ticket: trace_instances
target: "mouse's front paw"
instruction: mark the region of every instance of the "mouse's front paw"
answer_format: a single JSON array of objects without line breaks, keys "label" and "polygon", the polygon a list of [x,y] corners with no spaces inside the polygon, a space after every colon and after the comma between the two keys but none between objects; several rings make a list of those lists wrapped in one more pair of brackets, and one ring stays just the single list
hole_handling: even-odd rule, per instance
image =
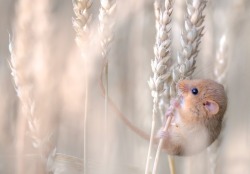
[{"label": "mouse's front paw", "polygon": [[170,105],[167,110],[165,114],[166,117],[174,115],[175,107],[172,105]]},{"label": "mouse's front paw", "polygon": [[164,130],[164,128],[160,128],[162,129],[158,130],[156,137],[160,139],[163,139],[168,137],[169,136],[169,132]]}]

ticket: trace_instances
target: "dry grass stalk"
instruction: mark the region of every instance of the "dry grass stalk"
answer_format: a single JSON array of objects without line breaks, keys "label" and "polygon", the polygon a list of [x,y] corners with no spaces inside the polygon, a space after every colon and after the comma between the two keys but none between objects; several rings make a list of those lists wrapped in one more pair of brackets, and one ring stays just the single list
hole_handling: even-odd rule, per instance
[{"label": "dry grass stalk", "polygon": [[[44,79],[41,75],[41,69],[37,69],[36,65],[41,65],[40,63],[44,61],[45,56],[44,52],[48,52],[47,47],[49,37],[44,37],[44,33],[48,33],[48,16],[47,10],[49,6],[49,1],[43,1],[40,3],[35,2],[33,10],[27,9],[31,2],[24,0],[19,0],[16,10],[17,13],[14,34],[14,41],[9,43],[9,48],[11,55],[11,59],[10,64],[17,94],[21,102],[21,114],[19,115],[17,139],[18,139],[17,148],[17,170],[19,173],[23,173],[25,160],[23,158],[25,154],[25,147],[27,151],[29,149],[28,143],[25,143],[25,132],[31,138],[31,142],[36,154],[40,156],[40,163],[43,171],[46,171],[46,165],[48,157],[51,151],[51,143],[50,141],[51,135],[50,131],[46,136],[46,129],[42,125],[41,119],[34,113],[36,109],[34,99],[36,91],[32,90],[36,82],[39,86]],[[35,30],[32,26],[36,26]]]},{"label": "dry grass stalk", "polygon": [[[202,34],[204,28],[203,23],[205,17],[202,13],[205,7],[206,7],[206,2],[208,1],[202,0],[194,0],[190,3],[187,3],[187,13],[185,17],[185,22],[184,29],[181,35],[181,39],[182,51],[178,56],[177,61],[178,64],[174,66],[174,68],[171,75],[173,82],[170,87],[170,97],[173,98],[176,96],[175,87],[175,83],[176,83],[181,79],[187,78],[191,78],[191,76],[195,69],[196,58],[198,54],[198,48],[201,41],[200,41],[203,34],[203,32]],[[158,147],[154,164],[153,174],[157,173],[156,172],[159,156],[163,140],[161,139]],[[165,126],[165,130],[167,130],[169,124],[167,123],[169,122],[171,118],[169,116]]]},{"label": "dry grass stalk", "polygon": [[32,132],[31,137],[33,140],[33,146],[36,147],[39,140],[40,139],[36,136],[38,131],[38,127],[39,121],[35,118],[33,114],[34,108],[34,102],[32,101],[30,96],[32,87],[30,83],[29,84],[29,80],[24,77],[25,75],[23,74],[25,70],[23,68],[21,62],[24,61],[18,58],[22,58],[25,58],[21,56],[19,57],[18,54],[19,51],[14,51],[13,45],[12,41],[10,41],[9,46],[9,50],[11,54],[10,69],[11,67],[11,74],[14,80],[15,89],[17,94],[17,96],[20,100],[20,104],[21,108],[19,115],[17,126],[17,163],[17,169],[19,173],[23,173],[23,166],[24,148],[25,130],[27,125],[26,124],[26,119],[30,118],[29,119],[28,123],[29,121],[28,127],[30,128],[30,132]]},{"label": "dry grass stalk", "polygon": [[89,30],[89,23],[91,20],[91,16],[88,11],[92,4],[92,0],[73,0],[73,9],[76,17],[72,19],[73,27],[74,28],[76,32],[76,36],[75,40],[78,46],[81,51],[82,58],[84,59],[85,87],[84,112],[83,129],[84,127],[83,144],[83,169],[84,173],[88,173],[86,172],[87,168],[87,126],[88,106],[88,95],[89,91],[88,86],[88,74],[89,74],[87,69],[88,63],[88,58],[86,54],[85,53],[87,49],[87,43],[89,40],[90,35]]},{"label": "dry grass stalk", "polygon": [[[161,139],[159,143],[158,148],[157,150],[155,159],[153,169],[152,174],[156,174],[157,170],[158,163],[159,159],[160,151],[162,147],[163,143],[163,139]],[[171,122],[172,116],[169,116],[166,122],[164,129],[164,131],[167,131],[168,127],[169,127]],[[175,174],[173,173],[174,171],[173,165],[170,165],[170,170],[171,168],[171,174]],[[171,164],[171,162],[169,162],[169,164]],[[171,159],[169,160],[171,161]]]},{"label": "dry grass stalk", "polygon": [[[109,103],[108,76],[108,55],[110,51],[111,47],[111,45],[114,35],[114,23],[115,25],[114,15],[116,8],[116,0],[100,0],[101,6],[99,10],[99,28],[100,36],[101,52],[103,59],[104,64],[103,65],[103,69],[101,73],[101,83],[104,84],[105,98],[105,110],[104,131],[104,135],[108,140],[108,107]],[[108,150],[107,149],[107,141],[105,141],[104,144],[104,151],[103,156],[104,154],[104,159],[107,163]],[[104,80],[103,78],[104,75]]]},{"label": "dry grass stalk", "polygon": [[101,50],[102,56],[104,59],[104,68],[102,73],[104,73],[105,79],[105,124],[105,132],[107,127],[108,107],[108,62],[108,58],[107,58],[109,51],[110,53],[111,43],[112,42],[114,35],[114,14],[116,7],[116,1],[108,0],[100,0],[101,4],[101,6],[99,12],[99,22],[100,20],[99,29],[100,34]]},{"label": "dry grass stalk", "polygon": [[152,92],[153,102],[153,112],[152,116],[151,135],[148,153],[146,164],[145,174],[149,173],[149,166],[152,146],[153,142],[153,138],[155,130],[155,120],[156,116],[159,112],[158,111],[162,106],[159,101],[163,99],[163,98],[166,93],[168,94],[169,86],[170,86],[168,78],[171,76],[170,69],[172,65],[171,52],[170,46],[171,44],[171,33],[170,35],[171,27],[171,17],[173,9],[173,0],[168,1],[164,1],[164,7],[165,8],[161,9],[161,4],[159,1],[155,1],[154,5],[156,22],[156,29],[157,33],[156,36],[156,40],[154,48],[154,52],[155,56],[151,63],[151,67],[153,72],[153,77],[151,77],[148,83]]},{"label": "dry grass stalk", "polygon": [[[33,30],[35,40],[34,45],[33,61],[33,65],[32,70],[34,74],[34,82],[36,86],[34,93],[34,99],[36,102],[36,106],[34,112],[35,118],[39,120],[37,127],[39,141],[37,145],[41,158],[41,169],[37,169],[42,173],[46,173],[50,171],[47,165],[49,160],[54,154],[56,150],[55,144],[52,141],[52,137],[54,134],[54,124],[53,120],[52,109],[47,107],[41,96],[50,96],[54,93],[55,85],[51,79],[51,74],[55,71],[52,67],[54,62],[50,60],[52,51],[50,48],[51,38],[53,38],[53,25],[51,21],[51,14],[50,10],[51,6],[51,1],[47,0],[42,1],[36,1],[34,8],[34,19],[33,25],[36,26]],[[47,102],[53,105],[52,99]],[[46,85],[47,83],[50,83],[50,86]],[[44,112],[39,112],[40,109]]]},{"label": "dry grass stalk", "polygon": [[[9,49],[11,56],[10,65],[17,95],[21,102],[20,103],[21,109],[18,116],[17,129],[17,144],[16,142],[17,148],[17,159],[16,163],[17,167],[16,166],[17,173],[24,174],[24,150],[25,142],[24,144],[25,135],[25,131],[27,124],[27,119],[29,119],[29,128],[32,128],[31,131],[36,131],[39,123],[34,117],[33,114],[34,104],[31,98],[32,90],[31,76],[28,68],[30,65],[29,57],[30,59],[32,56],[32,45],[33,43],[29,36],[32,32],[30,26],[29,26],[32,21],[33,11],[29,9],[27,4],[31,3],[27,0],[22,0],[18,2],[16,9],[17,16],[16,17],[14,32],[15,37],[13,41],[10,41],[9,45]],[[35,135],[33,138],[35,145],[38,139]]]}]

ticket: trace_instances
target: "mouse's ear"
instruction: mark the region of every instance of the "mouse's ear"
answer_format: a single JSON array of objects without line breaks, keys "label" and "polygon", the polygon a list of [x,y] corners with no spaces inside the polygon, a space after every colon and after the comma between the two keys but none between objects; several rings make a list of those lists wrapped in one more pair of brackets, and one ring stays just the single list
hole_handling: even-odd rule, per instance
[{"label": "mouse's ear", "polygon": [[208,100],[203,104],[206,110],[208,111],[209,115],[213,115],[217,114],[219,110],[219,106],[216,102],[211,100]]}]

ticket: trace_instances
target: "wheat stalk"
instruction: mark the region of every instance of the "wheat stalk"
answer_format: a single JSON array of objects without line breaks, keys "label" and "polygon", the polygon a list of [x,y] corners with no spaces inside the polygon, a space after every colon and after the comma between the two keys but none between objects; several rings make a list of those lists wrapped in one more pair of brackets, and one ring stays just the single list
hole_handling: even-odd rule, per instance
[{"label": "wheat stalk", "polygon": [[110,53],[111,43],[112,42],[114,35],[114,14],[116,7],[116,1],[108,0],[100,0],[101,6],[99,10],[99,30],[100,34],[101,52],[102,56],[104,60],[104,64],[103,71],[105,78],[105,124],[105,132],[107,131],[108,103],[108,58],[107,58],[109,51]]},{"label": "wheat stalk", "polygon": [[[10,65],[17,95],[21,102],[21,115],[19,115],[19,123],[20,128],[16,129],[20,132],[19,133],[17,146],[21,146],[16,150],[18,150],[17,165],[17,169],[20,174],[24,172],[23,164],[24,162],[22,158],[24,151],[25,145],[24,140],[25,136],[24,133],[27,126],[27,132],[31,140],[32,146],[40,156],[42,161],[42,167],[45,172],[46,168],[46,162],[49,155],[46,150],[48,149],[49,153],[51,152],[51,148],[50,143],[51,134],[44,136],[42,134],[43,130],[43,126],[41,124],[41,119],[34,114],[35,107],[34,96],[35,91],[32,89],[35,82],[39,82],[41,73],[38,70],[38,73],[31,73],[35,61],[41,62],[46,57],[43,53],[49,51],[44,47],[47,47],[48,39],[50,37],[44,37],[44,33],[47,33],[48,29],[48,22],[47,9],[49,6],[49,1],[43,1],[40,3],[35,2],[33,10],[27,9],[31,2],[24,0],[20,0],[17,6],[16,11],[17,12],[14,35],[14,40],[9,42],[9,50],[11,54]],[[33,30],[32,25],[37,26],[37,28]],[[32,79],[36,79],[33,82]],[[40,80],[43,81],[43,78]]]},{"label": "wheat stalk", "polygon": [[[114,15],[116,7],[116,0],[100,0],[101,6],[99,10],[99,28],[100,38],[101,50],[101,54],[103,58],[104,66],[103,64],[103,69],[101,73],[101,83],[104,83],[105,87],[104,86],[105,96],[105,106],[104,131],[104,135],[107,140],[108,136],[108,129],[107,131],[108,125],[108,105],[109,100],[108,79],[108,55],[110,51],[111,47],[111,45],[114,35],[114,23],[115,25]],[[107,147],[107,143],[105,140],[104,145],[104,154],[103,152],[104,158],[108,155]],[[107,158],[103,160],[107,161]],[[103,78],[104,75],[104,80]]]},{"label": "wheat stalk", "polygon": [[[204,28],[203,23],[205,17],[202,13],[204,9],[206,6],[206,1],[204,0],[194,0],[190,3],[187,3],[187,13],[185,17],[185,19],[184,30],[182,31],[181,38],[182,51],[179,54],[177,58],[177,63],[179,63],[175,65],[171,75],[173,82],[171,86],[170,87],[170,94],[171,98],[175,97],[176,93],[175,90],[175,86],[174,84],[178,82],[180,79],[187,78],[191,78],[191,76],[195,69],[196,58],[198,54],[198,48],[201,41],[200,41],[203,34],[203,32],[202,34]],[[163,141],[163,139],[161,139],[157,150],[154,164],[153,173],[153,174],[157,173],[156,172],[159,156]],[[171,119],[169,116],[165,125],[164,130],[167,131],[169,123]],[[174,170],[170,171],[174,173]],[[174,167],[169,167],[172,168]]]},{"label": "wheat stalk", "polygon": [[[169,0],[164,2],[164,7],[165,8],[161,9],[161,4],[159,1],[155,1],[154,6],[155,11],[156,27],[156,40],[154,48],[154,52],[155,56],[151,63],[151,67],[153,72],[153,76],[150,79],[148,83],[152,92],[151,92],[153,99],[153,109],[151,129],[150,140],[147,158],[146,165],[145,174],[149,173],[149,166],[152,146],[153,144],[153,138],[155,130],[155,121],[156,115],[158,111],[162,106],[159,101],[163,100],[164,95],[168,89],[165,88],[169,86],[170,79],[168,80],[171,75],[170,70],[171,65],[172,67],[171,51],[170,47],[171,43],[171,33],[170,35],[171,27],[171,16],[173,8],[173,1]],[[157,163],[154,163],[154,169],[157,167]],[[156,156],[156,161],[158,158]]]},{"label": "wheat stalk", "polygon": [[36,119],[33,114],[34,108],[34,103],[31,98],[32,89],[31,76],[29,75],[28,68],[30,64],[29,60],[32,56],[32,49],[33,40],[28,36],[32,32],[29,26],[32,21],[32,17],[34,12],[28,8],[28,3],[30,6],[30,2],[27,0],[20,0],[17,5],[16,10],[17,14],[15,23],[14,34],[15,38],[9,42],[9,49],[11,57],[10,62],[11,74],[13,78],[16,92],[18,97],[20,101],[21,111],[18,118],[17,137],[17,169],[16,167],[17,173],[24,174],[24,159],[23,159],[25,143],[24,144],[25,134],[25,129],[27,125],[27,119],[29,120],[29,124],[30,132],[34,132],[33,137],[32,137],[34,145],[36,145],[39,138],[35,135],[37,135],[38,126],[39,122]]},{"label": "wheat stalk", "polygon": [[[32,66],[33,64],[32,70],[34,74],[34,82],[36,86],[36,91],[34,91],[34,98],[37,102],[35,110],[35,118],[37,118],[39,125],[37,125],[37,129],[39,140],[37,147],[41,156],[42,168],[43,172],[49,172],[49,169],[47,165],[49,160],[53,155],[56,151],[55,145],[52,141],[52,137],[54,134],[54,127],[51,117],[53,115],[50,114],[51,110],[47,109],[43,100],[41,100],[41,96],[51,96],[52,92],[54,92],[54,85],[50,85],[53,87],[43,85],[49,82],[54,83],[49,80],[54,69],[51,69],[51,64],[53,63],[51,60],[51,54],[53,50],[50,49],[51,38],[53,38],[53,24],[51,20],[51,1],[47,0],[40,1],[36,0],[34,8],[34,17],[33,25],[36,26],[33,30],[35,40],[34,47],[33,59]],[[42,108],[43,112],[37,112]]]},{"label": "wheat stalk", "polygon": [[22,57],[20,54],[20,58],[17,50],[15,54],[12,41],[10,41],[9,45],[9,49],[11,56],[10,62],[11,74],[13,78],[15,87],[15,90],[20,101],[21,109],[21,113],[19,114],[17,131],[18,129],[17,146],[17,169],[18,173],[22,174],[24,169],[23,170],[23,166],[24,144],[25,135],[26,121],[27,117],[29,121],[29,122],[28,126],[33,134],[32,138],[33,140],[33,146],[37,147],[36,146],[39,139],[36,135],[37,135],[38,127],[39,122],[36,119],[33,114],[34,108],[34,103],[31,99],[30,95],[31,91],[31,86],[25,77],[23,69],[26,66],[22,67],[22,62],[26,62],[21,59],[25,57]]},{"label": "wheat stalk", "polygon": [[73,27],[74,28],[76,32],[76,36],[75,40],[77,44],[81,51],[82,58],[84,59],[85,87],[84,115],[83,126],[84,130],[83,141],[83,173],[86,174],[87,172],[87,126],[88,106],[88,91],[89,93],[88,84],[88,72],[87,68],[88,64],[88,60],[86,55],[85,53],[87,49],[87,43],[89,40],[90,35],[89,30],[89,24],[91,20],[91,16],[88,11],[92,4],[92,0],[74,0],[72,1],[73,5],[73,9],[76,17],[72,19]]}]

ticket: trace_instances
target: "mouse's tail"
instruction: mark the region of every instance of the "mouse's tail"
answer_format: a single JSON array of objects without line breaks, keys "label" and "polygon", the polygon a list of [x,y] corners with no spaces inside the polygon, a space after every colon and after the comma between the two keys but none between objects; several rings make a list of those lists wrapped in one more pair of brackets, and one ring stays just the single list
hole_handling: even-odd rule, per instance
[{"label": "mouse's tail", "polygon": [[122,113],[121,112],[110,98],[108,98],[108,102],[110,106],[114,111],[119,118],[128,126],[131,130],[142,138],[146,140],[150,140],[150,135],[145,132],[139,128],[137,127]]},{"label": "mouse's tail", "polygon": [[[124,114],[120,111],[112,100],[108,96],[107,100],[108,98],[108,104],[111,108],[122,121],[135,133],[142,138],[146,140],[150,140],[150,135],[145,132],[139,128],[134,125]],[[104,96],[105,96],[105,88],[103,82],[103,74],[105,66],[106,61],[105,60],[103,67],[103,69],[100,76],[100,80],[99,82],[101,90]]]}]

